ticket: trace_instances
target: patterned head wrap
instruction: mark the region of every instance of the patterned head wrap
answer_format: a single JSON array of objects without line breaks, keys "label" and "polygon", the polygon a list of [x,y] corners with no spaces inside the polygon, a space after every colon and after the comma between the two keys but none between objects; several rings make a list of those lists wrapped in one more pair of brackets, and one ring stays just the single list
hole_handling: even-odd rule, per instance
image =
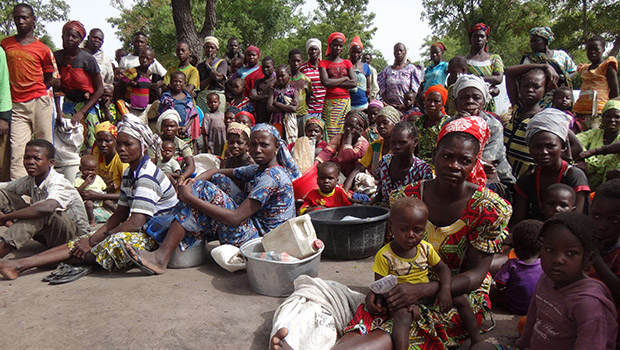
[{"label": "patterned head wrap", "polygon": [[207,36],[204,40],[205,44],[208,43],[213,43],[219,51],[219,47],[220,49],[219,41],[216,37],[212,36]]},{"label": "patterned head wrap", "polygon": [[360,123],[362,127],[364,130],[368,128],[369,122],[367,114],[363,112],[363,111],[359,109],[354,109],[356,110],[351,110],[347,115],[347,117],[351,116],[356,118]]},{"label": "patterned head wrap", "polygon": [[285,142],[282,140],[278,131],[275,127],[269,124],[263,123],[256,125],[251,129],[252,133],[259,131],[267,132],[273,135],[276,139],[279,145],[276,156],[277,162],[282,166],[283,166],[293,181],[301,176],[301,175],[299,170],[294,159],[290,153]]},{"label": "patterned head wrap", "polygon": [[330,48],[332,42],[336,39],[340,39],[343,41],[343,45],[346,41],[346,38],[344,34],[339,32],[335,32],[331,34],[330,34],[328,38],[328,45],[326,54],[329,56],[331,51]]},{"label": "patterned head wrap", "polygon": [[459,92],[465,88],[469,87],[473,87],[477,89],[482,92],[484,100],[484,105],[490,101],[491,97],[487,83],[481,78],[477,76],[471,75],[460,75],[457,79],[454,85],[454,94],[455,98],[458,97]]},{"label": "patterned head wrap", "polygon": [[321,41],[317,38],[311,38],[309,39],[308,39],[305,46],[306,46],[306,52],[308,51],[310,47],[317,47],[319,50],[319,59],[321,59],[322,55],[322,45]]},{"label": "patterned head wrap", "polygon": [[150,128],[137,117],[131,114],[127,114],[125,119],[118,123],[118,133],[125,133],[138,140],[142,147],[141,157],[143,156],[148,149],[154,150],[156,155],[160,155],[162,141],[159,136],[153,133]]},{"label": "patterned head wrap", "polygon": [[324,131],[325,129],[325,124],[321,119],[317,118],[310,118],[305,122],[304,129],[306,129],[310,124],[314,124],[318,125],[321,129],[321,131]]},{"label": "patterned head wrap", "polygon": [[384,103],[379,100],[377,100],[375,99],[368,104],[368,108],[372,107],[376,107],[380,109],[384,108]]},{"label": "patterned head wrap", "polygon": [[382,115],[387,117],[392,123],[396,124],[401,121],[401,115],[399,111],[395,108],[389,105],[387,105],[381,109],[377,115],[377,118]]},{"label": "patterned head wrap", "polygon": [[352,40],[349,47],[349,50],[354,47],[357,46],[363,49],[363,45],[359,36],[357,36],[352,39]]},{"label": "patterned head wrap", "polygon": [[239,116],[244,116],[248,117],[251,121],[253,126],[256,124],[255,117],[252,113],[245,111],[241,111],[236,114],[235,115],[235,119]]},{"label": "patterned head wrap", "polygon": [[251,132],[250,128],[243,124],[235,122],[231,122],[228,127],[227,130],[227,134],[235,134],[240,135],[244,133],[246,134],[249,139]]},{"label": "patterned head wrap", "polygon": [[526,142],[529,144],[533,136],[539,132],[544,131],[552,133],[559,137],[564,142],[566,142],[570,125],[570,117],[564,112],[554,108],[546,108],[534,115],[528,124],[526,130]]},{"label": "patterned head wrap", "polygon": [[71,21],[67,22],[62,28],[62,33],[64,33],[69,30],[74,30],[80,34],[82,38],[83,41],[86,35],[86,30],[84,26],[81,22],[74,20]]},{"label": "patterned head wrap", "polygon": [[448,97],[448,90],[442,85],[438,84],[430,87],[426,90],[425,95],[425,99],[431,92],[436,92],[440,94],[442,99],[442,108],[441,112],[444,114],[446,113],[445,111],[445,107],[444,107]]},{"label": "patterned head wrap", "polygon": [[106,122],[101,123],[96,125],[94,131],[95,135],[100,132],[107,132],[111,133],[116,139],[117,133],[118,131],[116,126],[107,120]]},{"label": "patterned head wrap", "polygon": [[181,125],[181,118],[178,112],[174,109],[168,109],[161,114],[157,120],[156,125],[156,130],[160,133],[162,132],[161,128],[164,120],[171,120],[176,121],[177,125]]},{"label": "patterned head wrap", "polygon": [[490,28],[487,24],[483,23],[478,23],[468,29],[468,31],[470,34],[476,31],[481,30],[485,33],[487,37],[490,35]]},{"label": "patterned head wrap", "polygon": [[604,113],[611,109],[615,109],[620,110],[620,100],[618,100],[610,99],[605,105],[601,113],[601,115],[606,114]]},{"label": "patterned head wrap", "polygon": [[441,52],[447,51],[447,49],[443,43],[439,42],[436,42],[432,44],[431,47],[437,47],[441,49],[443,51]]},{"label": "patterned head wrap", "polygon": [[443,127],[438,135],[438,145],[443,138],[450,133],[455,132],[461,132],[469,134],[478,140],[480,146],[476,162],[472,171],[468,176],[467,181],[482,186],[486,185],[486,177],[483,166],[481,162],[483,150],[490,136],[490,131],[488,125],[484,119],[480,117],[475,116],[473,117],[467,117],[456,119],[448,123]]},{"label": "patterned head wrap", "polygon": [[554,39],[554,34],[550,27],[535,27],[530,30],[530,35],[534,35],[539,36],[547,40],[547,43],[551,43]]},{"label": "patterned head wrap", "polygon": [[259,59],[260,57],[260,49],[257,47],[253,45],[251,45],[246,49],[245,53],[246,55],[250,52],[255,52]]}]

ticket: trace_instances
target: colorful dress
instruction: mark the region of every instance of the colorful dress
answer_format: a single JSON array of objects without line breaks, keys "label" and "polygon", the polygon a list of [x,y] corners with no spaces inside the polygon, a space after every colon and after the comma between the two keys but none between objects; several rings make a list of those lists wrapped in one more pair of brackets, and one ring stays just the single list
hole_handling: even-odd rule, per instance
[{"label": "colorful dress", "polygon": [[[506,227],[512,213],[511,205],[489,189],[480,186],[473,194],[460,218],[449,226],[439,227],[427,222],[424,240],[430,243],[450,269],[452,275],[461,274],[468,247],[490,254],[500,252],[502,240],[507,236]],[[455,307],[446,314],[440,312],[438,306],[429,306],[421,304],[420,309],[422,316],[421,320],[413,323],[410,333],[410,347],[420,349],[442,349],[459,346],[459,342],[467,337]],[[393,320],[370,315],[362,303],[345,331],[356,331],[366,335],[375,330],[383,330],[391,335]],[[491,277],[488,273],[480,288],[469,293],[471,304],[479,324],[491,312],[489,294]],[[400,189],[392,193],[390,201],[407,196],[415,197],[422,200],[423,181]]]},{"label": "colorful dress", "polygon": [[[596,188],[606,181],[606,173],[611,170],[620,169],[620,154],[607,154],[605,155],[596,155],[585,159],[587,166],[587,173],[591,189],[596,192]],[[591,129],[576,135],[585,150],[590,150],[604,147],[604,129]],[[620,134],[611,142],[615,143],[620,141]]]},{"label": "colorful dress", "polygon": [[385,102],[389,104],[403,104],[403,98],[405,93],[409,91],[413,91],[417,93],[422,79],[422,72],[418,67],[412,64],[408,64],[408,65],[398,70],[394,69],[389,65],[378,75],[378,82],[381,96],[385,95]]},{"label": "colorful dress", "polygon": [[[590,68],[591,64],[580,64],[576,71],[581,75],[582,84],[580,88],[582,92],[593,90],[597,92],[597,114],[600,115],[605,105],[609,99],[609,94],[610,90],[606,75],[608,67],[611,65],[617,71],[618,67],[618,63],[615,57],[610,56],[597,67],[591,71]],[[592,115],[592,101],[580,95],[579,99],[575,103],[573,107],[573,112],[579,114]],[[597,117],[598,124],[600,124],[600,117]]]},{"label": "colorful dress", "polygon": [[235,185],[232,179],[220,174],[214,175],[210,181],[199,181],[194,184],[192,190],[192,195],[210,204],[233,210],[237,209],[245,199],[253,199],[261,203],[261,208],[253,215],[237,226],[231,226],[221,223],[184,203],[180,201],[175,211],[175,218],[185,229],[189,235],[197,239],[207,241],[218,240],[222,244],[229,244],[240,246],[247,241],[264,235],[295,216],[295,206],[291,178],[282,166],[276,165],[260,171],[258,165],[251,165],[234,169],[233,173],[235,178],[248,184],[249,193],[245,193]]},{"label": "colorful dress", "polygon": [[530,154],[528,145],[525,138],[527,126],[531,118],[525,118],[518,121],[518,108],[513,105],[513,115],[504,128],[504,142],[506,153],[506,157],[512,169],[512,174],[517,177],[526,172],[533,169],[535,165],[533,159]]},{"label": "colorful dress", "polygon": [[[491,54],[488,60],[480,61],[469,59],[467,61],[467,66],[469,73],[481,77],[491,76],[497,73],[504,73],[504,66],[503,61],[500,55],[496,54]],[[495,99],[491,98],[485,107],[485,111],[496,112]]]},{"label": "colorful dress", "polygon": [[[572,83],[571,79],[577,72],[577,67],[570,56],[565,52],[561,50],[551,50],[551,57],[544,53],[529,53],[522,58],[521,64],[547,64],[551,65],[559,76],[557,84],[558,87],[562,86],[566,86],[572,89]],[[552,104],[553,90],[546,93],[539,103],[542,108],[546,108],[551,107]]]},{"label": "colorful dress", "polygon": [[[341,132],[343,127],[346,114],[351,110],[351,102],[348,90],[340,87],[326,88],[326,94],[322,113],[322,117],[326,127],[327,139],[331,139]],[[348,60],[344,59],[337,63],[327,60],[320,60],[319,67],[325,69],[329,78],[336,79],[348,77],[349,69],[354,65]]]},{"label": "colorful dress", "polygon": [[414,161],[405,177],[399,181],[393,181],[389,173],[390,165],[394,155],[390,153],[382,157],[377,168],[377,192],[382,194],[383,201],[386,206],[391,193],[401,187],[418,182],[419,181],[433,178],[433,172],[430,166],[424,161],[419,158],[414,156]]},{"label": "colorful dress", "polygon": [[339,134],[331,139],[327,147],[322,150],[317,157],[317,160],[324,162],[330,161],[338,164],[340,168],[340,172],[346,176],[348,176],[355,167],[359,159],[361,159],[366,152],[369,146],[368,142],[364,137],[360,136],[355,144],[347,146],[344,145],[343,134]]},{"label": "colorful dress", "polygon": [[428,118],[428,115],[424,114],[415,120],[414,124],[418,131],[418,144],[416,148],[416,155],[429,164],[434,170],[434,165],[432,161],[432,157],[437,144],[438,135],[442,127],[446,122],[448,118],[448,115],[443,115],[439,121],[434,126],[428,127],[424,127],[425,122]]},{"label": "colorful dress", "polygon": [[315,116],[322,113],[324,101],[326,93],[326,88],[321,84],[319,70],[318,66],[314,66],[309,62],[305,62],[300,67],[299,71],[309,78],[312,84],[312,95],[308,102],[308,116],[312,115]]},{"label": "colorful dress", "polygon": [[200,121],[198,116],[198,112],[194,104],[193,99],[189,93],[183,90],[182,91],[186,97],[182,99],[176,99],[172,97],[170,91],[164,92],[161,97],[161,101],[158,112],[161,113],[169,109],[174,109],[178,112],[181,119],[180,127],[184,127],[191,122],[191,124],[188,130],[191,136],[191,140],[199,139],[201,131],[200,126]]}]

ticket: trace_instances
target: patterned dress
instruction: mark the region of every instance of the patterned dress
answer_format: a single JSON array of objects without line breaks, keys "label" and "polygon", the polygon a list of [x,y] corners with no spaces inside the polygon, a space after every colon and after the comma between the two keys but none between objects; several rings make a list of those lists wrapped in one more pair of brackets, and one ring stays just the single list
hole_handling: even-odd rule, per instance
[{"label": "patterned dress", "polygon": [[390,165],[394,155],[390,153],[383,156],[379,162],[377,169],[377,191],[382,194],[383,202],[386,206],[390,195],[393,191],[401,187],[423,180],[433,178],[433,172],[430,166],[423,160],[414,156],[414,161],[405,178],[399,181],[393,181],[389,173]]},{"label": "patterned dress", "polygon": [[[469,59],[467,61],[467,66],[469,73],[473,74],[480,77],[491,76],[496,73],[504,73],[504,66],[503,61],[500,55],[496,54],[491,54],[488,60],[480,61]],[[496,112],[495,99],[492,98],[485,107],[485,111]]]},{"label": "patterned dress", "polygon": [[442,116],[438,123],[430,127],[424,127],[424,123],[428,117],[425,113],[417,119],[414,123],[419,132],[418,143],[416,150],[417,155],[434,169],[434,166],[432,162],[432,156],[437,144],[438,135],[442,127],[448,119],[447,115]]},{"label": "patterned dress", "polygon": [[[461,273],[469,246],[486,253],[492,254],[500,251],[502,241],[507,235],[506,227],[512,213],[511,205],[489,189],[480,186],[473,194],[460,218],[447,227],[437,227],[428,220],[424,237],[437,251],[442,260],[447,264],[453,276]],[[455,307],[446,314],[440,312],[437,306],[429,306],[422,304],[420,310],[422,316],[421,320],[413,323],[410,333],[410,349],[444,349],[457,346],[467,336]],[[362,303],[345,332],[354,330],[364,335],[379,329],[391,334],[394,319],[370,315]],[[489,294],[491,275],[487,274],[480,288],[469,293],[469,299],[479,324],[491,312]],[[392,193],[390,201],[406,196],[410,196],[422,199],[423,181],[400,189]]]},{"label": "patterned dress", "polygon": [[[607,154],[605,155],[596,155],[585,159],[587,166],[587,173],[591,188],[594,192],[597,187],[604,183],[606,180],[606,173],[611,170],[620,169],[620,155],[616,154]],[[591,129],[576,135],[585,150],[590,150],[600,148],[604,146],[604,129]],[[615,143],[620,141],[620,134],[611,142]]]},{"label": "patterned dress", "polygon": [[398,70],[392,68],[392,66],[388,66],[378,75],[378,82],[381,95],[385,94],[385,102],[389,104],[403,104],[403,98],[405,93],[410,90],[417,93],[423,77],[422,72],[418,67],[412,64],[409,64],[405,67]]}]

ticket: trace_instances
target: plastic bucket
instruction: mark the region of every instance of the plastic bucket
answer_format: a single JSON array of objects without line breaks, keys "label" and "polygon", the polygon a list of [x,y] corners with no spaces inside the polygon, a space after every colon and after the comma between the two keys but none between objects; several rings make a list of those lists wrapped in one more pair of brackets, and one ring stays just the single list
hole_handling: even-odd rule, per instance
[{"label": "plastic bucket", "polygon": [[305,196],[311,191],[318,188],[317,179],[317,162],[315,162],[313,166],[308,169],[302,176],[296,179],[292,183],[294,192],[294,196],[296,200],[304,199]]},{"label": "plastic bucket", "polygon": [[204,240],[197,245],[187,249],[182,252],[177,245],[175,249],[172,254],[168,264],[168,268],[173,268],[177,269],[182,268],[186,268],[198,266],[204,264],[206,261],[207,255]]},{"label": "plastic bucket", "polygon": [[294,280],[301,275],[308,275],[314,278],[318,276],[321,254],[324,248],[323,247],[315,254],[299,261],[291,262],[285,262],[261,259],[250,256],[251,252],[265,252],[261,243],[262,237],[251,241],[247,242],[241,246],[241,253],[246,261],[246,267],[250,289],[258,294],[277,297],[286,296],[290,295],[294,290]]}]

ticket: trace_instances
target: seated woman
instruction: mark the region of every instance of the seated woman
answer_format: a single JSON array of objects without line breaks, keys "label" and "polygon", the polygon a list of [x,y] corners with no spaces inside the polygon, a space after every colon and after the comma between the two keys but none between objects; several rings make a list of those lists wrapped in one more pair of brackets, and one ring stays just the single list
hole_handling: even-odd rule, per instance
[{"label": "seated woman", "polygon": [[[499,252],[503,239],[507,236],[506,227],[512,212],[510,204],[488,189],[471,182],[474,169],[481,169],[480,154],[489,132],[486,123],[480,117],[467,117],[450,122],[441,131],[434,159],[437,175],[435,179],[422,181],[392,193],[391,200],[409,195],[420,199],[430,208],[425,238],[435,248],[442,259],[449,267],[453,276],[451,286],[452,295],[468,293],[474,312],[480,321],[490,313],[489,290],[491,279],[488,269],[494,253]],[[387,319],[378,313],[374,298],[369,298],[358,309],[345,334],[332,349],[336,350],[351,349],[393,349],[391,334],[393,319]],[[445,314],[440,312],[438,307],[421,304],[420,309],[422,319],[411,324],[410,345],[416,344],[420,349],[443,349],[458,346],[466,333],[461,324],[460,318],[455,309]],[[387,294],[387,303],[391,310],[407,307],[426,297],[434,298],[440,288],[437,280],[428,283],[408,284],[399,284]],[[287,329],[280,329],[272,340],[272,344],[284,344],[283,337],[287,333]]]},{"label": "seated woman", "polygon": [[527,218],[543,221],[547,219],[542,212],[542,194],[549,185],[556,183],[563,183],[569,185],[576,192],[575,207],[576,212],[583,213],[586,206],[586,200],[590,190],[587,177],[582,170],[569,164],[561,158],[562,151],[567,147],[570,117],[562,111],[552,108],[547,108],[536,114],[530,121],[526,130],[526,139],[529,147],[529,151],[536,165],[534,169],[520,176],[515,186],[514,214],[510,225],[514,225]]},{"label": "seated woman", "polygon": [[[163,274],[172,253],[183,239],[183,245],[190,244],[195,238],[207,241],[219,240],[221,244],[229,244],[240,246],[249,240],[262,236],[295,216],[295,208],[292,181],[300,176],[296,165],[275,127],[267,124],[257,124],[252,130],[250,141],[250,154],[257,164],[234,169],[211,169],[200,175],[196,179],[185,182],[179,186],[179,196],[182,201],[175,210],[175,217],[159,249],[152,253],[138,251],[128,244],[126,246],[131,256],[146,273],[153,274]],[[231,177],[246,182],[249,186],[249,193],[244,193],[232,182]]]},{"label": "seated woman", "polygon": [[384,107],[378,112],[376,120],[376,127],[379,134],[380,138],[371,143],[364,155],[359,161],[349,175],[343,185],[344,191],[348,191],[355,187],[361,181],[363,181],[362,176],[370,177],[371,175],[366,174],[366,169],[373,174],[372,177],[376,178],[376,170],[382,157],[390,152],[390,140],[392,131],[395,125],[401,121],[401,113],[395,108],[389,105]]},{"label": "seated woman", "polygon": [[303,137],[297,138],[295,142],[288,145],[289,151],[291,151],[300,171],[302,174],[312,167],[315,161],[315,157],[319,155],[328,145],[323,139],[323,135],[325,130],[325,125],[323,121],[317,118],[312,117],[305,122],[305,136]]},{"label": "seated woman", "polygon": [[613,173],[620,173],[620,155],[614,153],[612,149],[608,149],[610,145],[620,142],[620,101],[616,100],[610,100],[605,106],[602,111],[602,129],[593,129],[577,134],[577,137],[585,150],[580,153],[580,158],[585,159],[587,166],[587,174],[592,191],[596,191],[596,188],[608,180]]},{"label": "seated woman", "polygon": [[441,85],[434,85],[426,88],[424,103],[425,113],[416,119],[414,123],[419,133],[419,141],[416,148],[416,155],[433,167],[432,160],[433,153],[436,147],[438,134],[448,117],[445,112],[445,105],[448,95],[447,89]]},{"label": "seated woman", "polygon": [[399,188],[422,180],[433,178],[433,173],[431,167],[424,161],[414,155],[413,152],[417,144],[418,135],[416,127],[412,124],[406,121],[402,121],[394,126],[390,140],[390,147],[391,153],[387,154],[381,158],[377,167],[377,193],[370,204],[378,204],[383,206],[387,206],[390,193]]},{"label": "seated woman", "polygon": [[316,158],[317,161],[322,162],[331,161],[339,165],[342,176],[340,183],[342,183],[355,167],[359,159],[364,155],[368,148],[368,141],[362,135],[363,131],[368,127],[368,122],[367,115],[360,110],[354,110],[347,113],[344,123],[344,128],[343,133],[338,134],[331,139],[327,147],[323,149],[321,153]]},{"label": "seated woman", "polygon": [[142,230],[153,218],[169,213],[176,205],[178,200],[173,187],[164,174],[151,162],[146,154],[148,149],[157,150],[161,143],[160,138],[152,133],[148,126],[142,123],[137,117],[131,115],[118,124],[118,153],[122,161],[130,165],[124,174],[117,209],[105,224],[95,232],[84,235],[65,244],[24,259],[0,261],[0,274],[9,279],[16,279],[20,273],[29,269],[61,262],[74,257],[86,263],[97,263],[110,272],[131,266],[131,259],[124,253],[126,244],[139,251],[156,249],[158,245],[156,241]]},{"label": "seated woman", "polygon": [[[188,143],[179,138],[177,135],[181,121],[180,117],[177,111],[173,109],[170,109],[163,112],[159,117],[157,121],[156,127],[163,141],[171,141],[174,143],[176,151],[176,160],[181,164],[182,172],[178,180],[178,183],[192,176],[195,170],[195,164],[192,150]],[[157,162],[160,159],[160,155],[153,150],[149,150],[149,156],[153,162]]]},{"label": "seated woman", "polygon": [[[99,124],[95,128],[95,142],[93,147],[92,154],[97,160],[97,167],[96,174],[102,177],[109,187],[113,188],[115,193],[120,193],[122,178],[124,172],[129,164],[122,162],[117,152],[117,143],[116,139],[118,131],[115,125],[107,121]],[[118,196],[113,199],[118,200]]]}]

